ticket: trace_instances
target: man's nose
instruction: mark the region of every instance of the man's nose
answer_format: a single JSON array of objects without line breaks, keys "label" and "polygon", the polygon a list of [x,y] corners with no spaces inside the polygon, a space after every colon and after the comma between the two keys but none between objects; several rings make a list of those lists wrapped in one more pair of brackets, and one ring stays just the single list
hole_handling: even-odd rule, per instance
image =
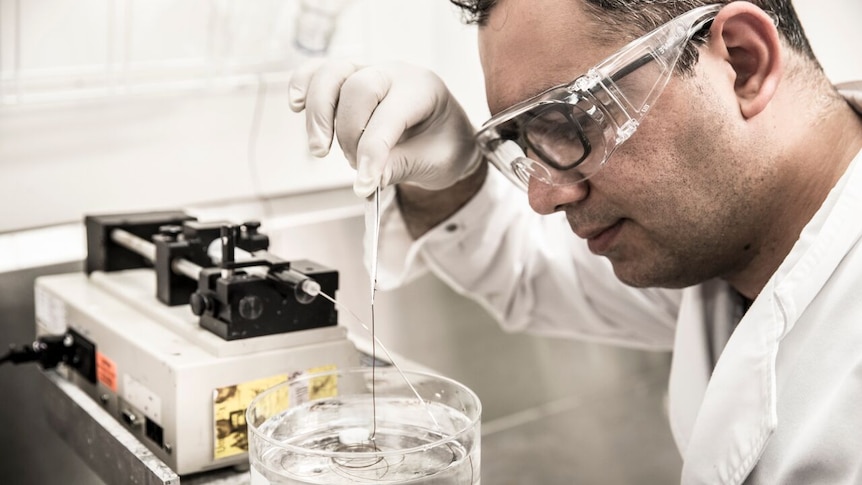
[{"label": "man's nose", "polygon": [[576,203],[585,199],[589,194],[589,183],[584,181],[569,185],[551,185],[531,177],[528,187],[528,194],[529,202],[533,210],[539,214],[546,215],[563,209],[567,204]]}]

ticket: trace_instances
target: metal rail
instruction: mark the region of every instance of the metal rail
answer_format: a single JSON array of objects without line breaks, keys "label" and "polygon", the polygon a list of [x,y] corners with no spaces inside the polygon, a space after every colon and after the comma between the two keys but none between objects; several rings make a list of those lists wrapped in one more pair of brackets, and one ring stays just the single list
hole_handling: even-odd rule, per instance
[{"label": "metal rail", "polygon": [[[154,244],[122,229],[113,229],[110,235],[112,240],[118,244],[142,256],[152,263],[155,263],[156,257],[156,249]],[[175,273],[183,275],[197,281],[202,268],[201,266],[182,258],[178,258],[172,261],[172,269]]]}]

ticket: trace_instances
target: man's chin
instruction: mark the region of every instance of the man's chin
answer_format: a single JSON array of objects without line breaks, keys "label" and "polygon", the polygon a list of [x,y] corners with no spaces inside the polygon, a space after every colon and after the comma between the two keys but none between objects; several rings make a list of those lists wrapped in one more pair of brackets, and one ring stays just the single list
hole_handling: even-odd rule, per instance
[{"label": "man's chin", "polygon": [[686,278],[678,273],[665,273],[647,270],[642,268],[634,268],[630,265],[622,263],[615,263],[612,261],[614,272],[619,281],[630,287],[639,288],[652,288],[681,289],[698,283],[700,281],[691,281],[691,278]]}]

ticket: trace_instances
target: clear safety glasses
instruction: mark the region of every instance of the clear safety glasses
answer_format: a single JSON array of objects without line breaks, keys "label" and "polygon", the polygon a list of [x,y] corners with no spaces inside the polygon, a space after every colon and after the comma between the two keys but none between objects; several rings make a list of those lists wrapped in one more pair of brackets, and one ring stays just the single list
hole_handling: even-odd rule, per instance
[{"label": "clear safety glasses", "polygon": [[689,40],[714,18],[722,5],[708,5],[691,10],[635,40],[570,83],[557,86],[504,110],[487,121],[476,135],[477,142],[484,155],[515,184],[526,190],[532,177],[548,185],[571,185],[586,180],[602,167],[617,147],[628,139],[636,130],[640,121],[666,86]]}]

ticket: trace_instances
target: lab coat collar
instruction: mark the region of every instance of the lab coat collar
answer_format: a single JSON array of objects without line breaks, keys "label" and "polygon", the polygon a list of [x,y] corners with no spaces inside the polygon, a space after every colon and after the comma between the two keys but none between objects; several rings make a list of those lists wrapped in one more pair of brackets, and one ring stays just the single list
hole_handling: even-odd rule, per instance
[{"label": "lab coat collar", "polygon": [[839,92],[858,113],[862,116],[862,81],[854,81],[836,85],[836,88]]},{"label": "lab coat collar", "polygon": [[[738,484],[743,482],[758,461],[780,418],[777,414],[776,361],[781,339],[788,333],[829,278],[845,254],[862,237],[862,218],[853,216],[862,204],[862,169],[855,169],[862,161],[861,153],[841,179],[819,211],[804,229],[799,240],[735,329],[710,376],[711,362],[707,360],[708,325],[732,325],[732,290],[724,282],[710,282],[686,290],[680,310],[669,389],[671,406],[671,428],[684,460],[682,484]],[[862,83],[856,83],[855,90],[841,90],[850,103],[862,114]]]}]

